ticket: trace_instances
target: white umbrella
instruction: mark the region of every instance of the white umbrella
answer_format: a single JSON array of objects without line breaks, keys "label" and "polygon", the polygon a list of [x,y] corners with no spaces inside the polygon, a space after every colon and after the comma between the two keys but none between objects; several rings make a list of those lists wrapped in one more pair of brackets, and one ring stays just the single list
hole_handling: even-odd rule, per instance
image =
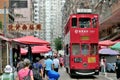
[{"label": "white umbrella", "polygon": [[118,55],[120,53],[117,51],[113,50],[109,48],[104,48],[99,50],[99,54],[103,54],[114,55]]}]

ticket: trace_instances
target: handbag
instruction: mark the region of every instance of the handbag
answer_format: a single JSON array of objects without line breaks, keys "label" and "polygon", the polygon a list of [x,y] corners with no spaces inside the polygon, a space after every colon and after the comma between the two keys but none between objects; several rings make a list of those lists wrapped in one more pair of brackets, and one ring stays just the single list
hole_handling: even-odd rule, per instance
[{"label": "handbag", "polygon": [[30,71],[29,69],[28,75],[23,78],[23,80],[31,80]]}]

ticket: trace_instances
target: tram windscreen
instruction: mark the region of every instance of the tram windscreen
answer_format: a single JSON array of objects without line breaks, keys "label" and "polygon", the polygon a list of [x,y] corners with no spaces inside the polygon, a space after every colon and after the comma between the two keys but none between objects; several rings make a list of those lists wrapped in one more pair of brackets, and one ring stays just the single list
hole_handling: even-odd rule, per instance
[{"label": "tram windscreen", "polygon": [[79,18],[79,22],[80,28],[89,28],[90,26],[90,18]]},{"label": "tram windscreen", "polygon": [[72,27],[77,27],[77,18],[72,18]]}]

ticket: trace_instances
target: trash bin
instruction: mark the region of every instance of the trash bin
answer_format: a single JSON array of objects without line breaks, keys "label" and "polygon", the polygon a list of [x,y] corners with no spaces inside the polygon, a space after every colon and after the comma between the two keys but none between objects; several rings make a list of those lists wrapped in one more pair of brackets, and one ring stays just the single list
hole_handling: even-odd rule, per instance
[{"label": "trash bin", "polygon": [[49,72],[48,70],[48,74],[49,80],[57,80],[60,76],[61,75],[57,72],[53,70],[50,70]]},{"label": "trash bin", "polygon": [[1,80],[14,80],[14,73],[12,67],[9,65],[7,65],[4,70],[4,72],[1,77]]}]

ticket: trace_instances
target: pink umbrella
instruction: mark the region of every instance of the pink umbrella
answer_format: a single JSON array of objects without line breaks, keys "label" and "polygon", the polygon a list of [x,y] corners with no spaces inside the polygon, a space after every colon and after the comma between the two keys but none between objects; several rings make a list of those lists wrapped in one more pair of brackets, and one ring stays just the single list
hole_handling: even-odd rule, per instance
[{"label": "pink umbrella", "polygon": [[103,40],[105,41],[100,41],[99,44],[101,46],[110,46],[116,43],[110,40]]},{"label": "pink umbrella", "polygon": [[27,54],[27,50],[23,48],[20,48],[21,55],[26,55]]},{"label": "pink umbrella", "polygon": [[35,53],[45,53],[50,51],[52,49],[47,48],[47,46],[34,46],[32,47],[32,51],[33,55]]}]

